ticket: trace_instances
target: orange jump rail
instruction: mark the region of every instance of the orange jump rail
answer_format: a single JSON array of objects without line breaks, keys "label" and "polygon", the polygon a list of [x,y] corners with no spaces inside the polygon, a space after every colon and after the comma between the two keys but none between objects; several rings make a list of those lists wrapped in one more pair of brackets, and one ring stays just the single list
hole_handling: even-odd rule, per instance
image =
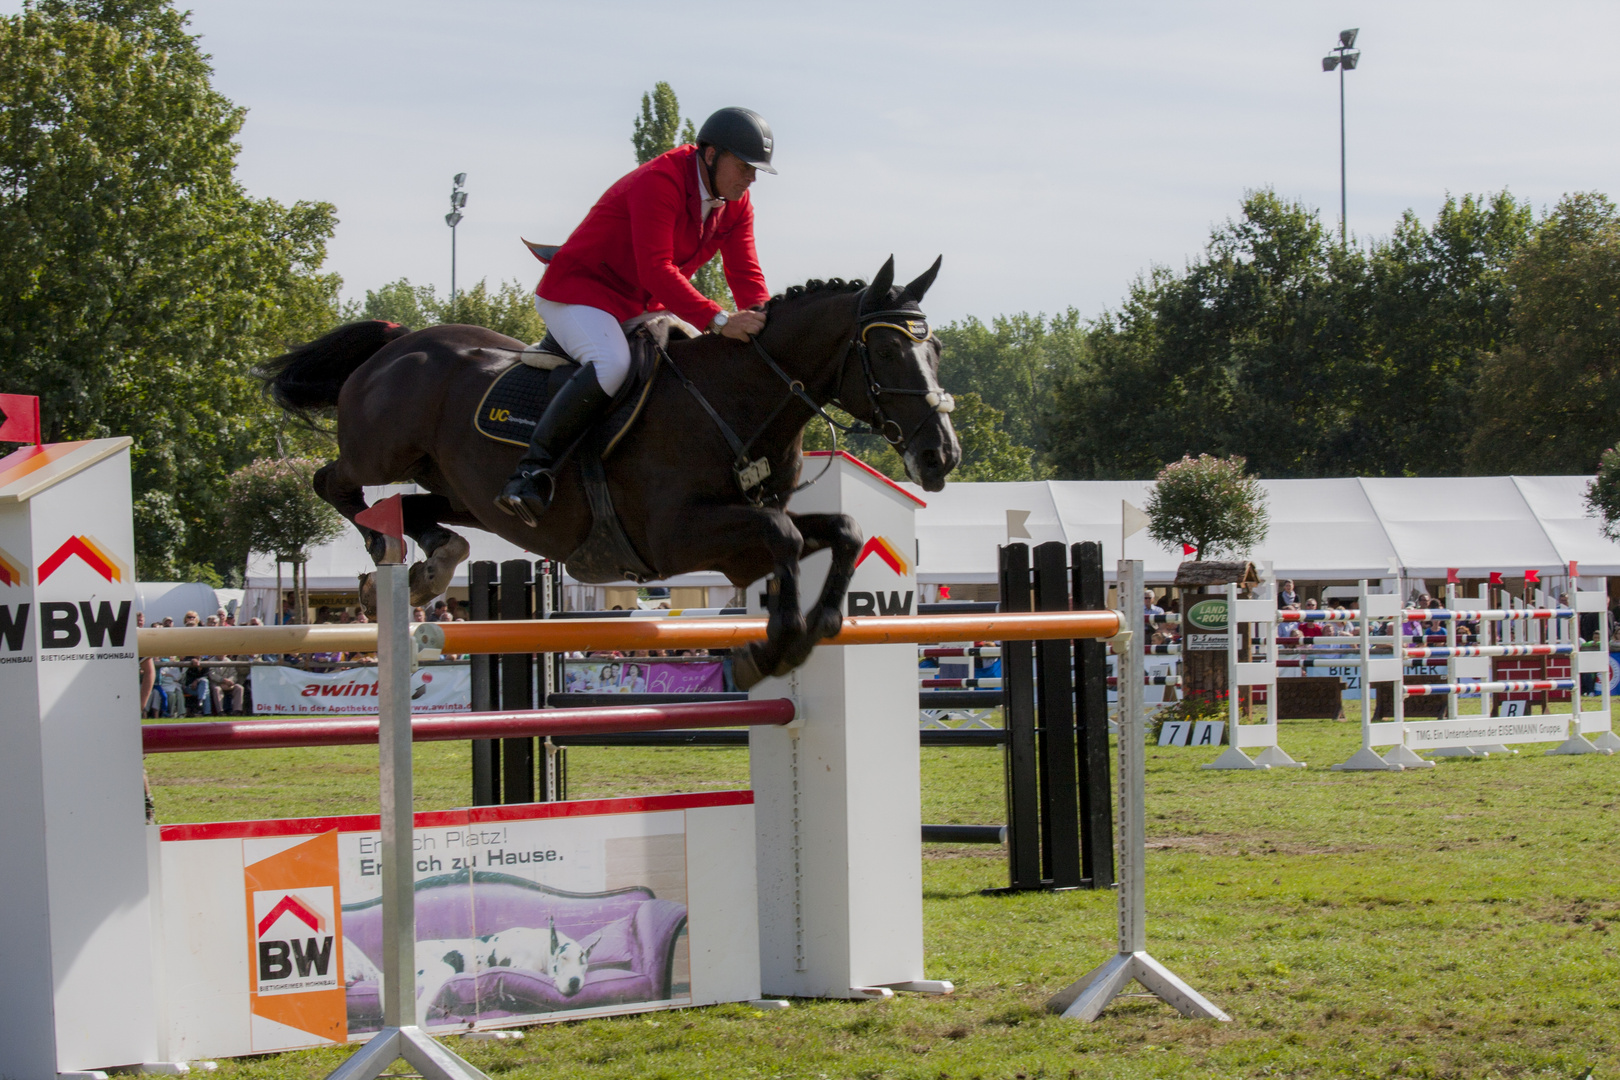
[{"label": "orange jump rail", "polygon": [[[527,620],[415,624],[412,629],[419,646],[452,654],[497,654],[619,649],[727,648],[766,638],[766,619],[758,618]],[[840,646],[897,643],[935,643],[980,640],[1101,639],[1115,637],[1125,625],[1119,612],[1106,611],[847,617],[839,634],[823,643]],[[377,643],[375,624],[210,628],[142,628],[137,637],[141,656],[163,657],[373,651]]]}]

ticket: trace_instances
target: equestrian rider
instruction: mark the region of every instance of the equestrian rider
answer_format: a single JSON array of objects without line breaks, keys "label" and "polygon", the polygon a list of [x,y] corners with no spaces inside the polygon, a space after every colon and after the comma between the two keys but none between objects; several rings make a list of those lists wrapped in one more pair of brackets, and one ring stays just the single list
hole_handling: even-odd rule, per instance
[{"label": "equestrian rider", "polygon": [[[535,305],[552,335],[582,367],[552,399],[533,431],[530,446],[495,504],[530,523],[550,506],[555,493],[553,472],[560,455],[604,413],[630,371],[630,349],[622,323],[648,310],[666,309],[693,325],[744,342],[764,328],[764,312],[750,310],[770,297],[755,251],[752,205],[747,191],[759,170],[772,173],[773,138],[766,120],[749,109],[730,107],[713,113],[698,132],[697,144],[677,147],[644,164],[612,185],[552,258],[537,287]],[[693,288],[689,278],[718,252],[738,311],[728,312]]]}]

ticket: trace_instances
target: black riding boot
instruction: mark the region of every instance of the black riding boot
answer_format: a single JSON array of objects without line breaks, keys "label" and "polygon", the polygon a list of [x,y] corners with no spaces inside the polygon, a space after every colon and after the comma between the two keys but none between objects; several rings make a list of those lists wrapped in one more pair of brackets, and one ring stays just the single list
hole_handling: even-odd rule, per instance
[{"label": "black riding boot", "polygon": [[555,493],[553,470],[560,455],[605,412],[612,398],[601,389],[594,365],[586,364],[566,383],[548,405],[532,433],[530,447],[496,501],[498,507],[533,527],[552,503]]}]

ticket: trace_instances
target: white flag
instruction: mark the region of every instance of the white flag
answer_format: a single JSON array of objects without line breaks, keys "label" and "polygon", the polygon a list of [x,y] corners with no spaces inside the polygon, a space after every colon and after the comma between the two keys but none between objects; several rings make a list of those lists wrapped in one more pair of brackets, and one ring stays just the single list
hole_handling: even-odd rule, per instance
[{"label": "white flag", "polygon": [[1006,513],[1007,539],[1009,543],[1016,538],[1025,538],[1032,539],[1032,535],[1027,528],[1027,520],[1031,515],[1032,511],[1008,509]]},{"label": "white flag", "polygon": [[1150,523],[1150,518],[1145,512],[1126,501],[1122,500],[1122,539],[1127,538],[1146,528]]}]

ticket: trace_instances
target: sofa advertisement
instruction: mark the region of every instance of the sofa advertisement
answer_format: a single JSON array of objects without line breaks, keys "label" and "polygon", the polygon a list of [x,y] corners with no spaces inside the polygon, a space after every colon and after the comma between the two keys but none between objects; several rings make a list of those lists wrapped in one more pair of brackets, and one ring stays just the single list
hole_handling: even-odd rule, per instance
[{"label": "sofa advertisement", "polygon": [[599,693],[678,693],[721,692],[725,690],[723,664],[719,659],[668,660],[629,658],[604,661],[570,658],[565,661],[565,689],[570,692]]},{"label": "sofa advertisement", "polygon": [[[416,1021],[430,1032],[445,1033],[755,998],[759,982],[751,793],[726,793],[500,807],[418,814],[413,853],[416,906]],[[363,1040],[382,1027],[384,954],[380,836],[375,816],[161,827],[164,933],[185,941],[167,942],[171,1053],[191,1057],[228,1056]]]}]

